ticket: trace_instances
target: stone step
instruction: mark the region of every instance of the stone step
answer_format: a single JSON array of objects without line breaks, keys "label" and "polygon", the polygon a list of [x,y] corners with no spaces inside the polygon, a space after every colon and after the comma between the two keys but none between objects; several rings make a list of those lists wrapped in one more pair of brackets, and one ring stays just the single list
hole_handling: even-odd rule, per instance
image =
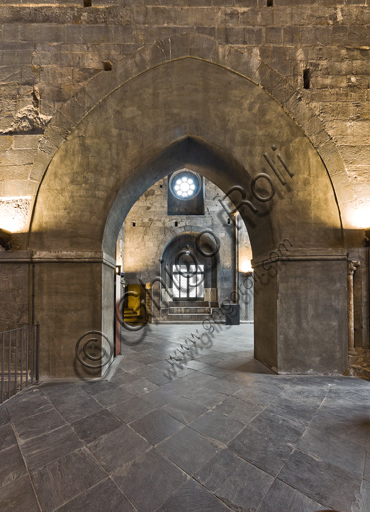
[{"label": "stone step", "polygon": [[352,364],[352,365],[348,367],[344,375],[350,376],[354,376],[362,378],[370,381],[370,368],[368,367]]},{"label": "stone step", "polygon": [[218,302],[214,301],[210,303],[207,301],[184,301],[178,300],[180,301],[172,301],[168,302],[168,307],[207,307],[209,308],[210,306],[214,308],[218,308]]},{"label": "stone step", "polygon": [[143,320],[142,319],[140,315],[141,314],[141,310],[140,310],[136,312],[134,310],[127,308],[125,308],[124,311],[124,321],[128,323],[142,323]]},{"label": "stone step", "polygon": [[210,311],[210,307],[170,307],[169,306],[168,311],[169,316],[172,315],[209,315]]},{"label": "stone step", "polygon": [[[11,394],[14,392],[15,384],[16,380],[15,375],[15,371],[13,371],[10,375],[10,381],[9,378],[9,373],[5,371],[4,378],[4,384],[3,391],[4,395],[7,395],[10,386]],[[27,376],[24,372],[22,379],[22,386],[25,387],[26,385],[27,380]],[[17,380],[17,388],[20,388],[20,381],[21,377],[18,371]],[[31,377],[29,373],[28,375],[28,385],[32,384],[31,383]],[[1,376],[0,378],[0,387],[1,385]]]},{"label": "stone step", "polygon": [[174,323],[190,323],[190,324],[194,322],[198,323],[202,323],[205,319],[207,319],[209,315],[204,315],[206,314],[200,315],[192,315],[186,314],[182,315],[174,314],[172,315],[168,315],[166,321],[165,319],[161,320],[161,323],[167,323],[165,322]]}]

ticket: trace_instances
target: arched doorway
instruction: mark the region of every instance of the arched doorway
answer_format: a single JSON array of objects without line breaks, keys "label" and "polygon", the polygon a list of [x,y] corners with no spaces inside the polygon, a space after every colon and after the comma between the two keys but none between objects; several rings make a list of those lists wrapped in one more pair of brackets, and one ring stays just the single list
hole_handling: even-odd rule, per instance
[{"label": "arched doorway", "polygon": [[[203,311],[218,306],[218,255],[218,246],[208,233],[200,232],[184,232],[172,238],[162,252],[160,272],[163,284],[161,292],[161,308],[166,310],[166,320],[181,320],[181,316],[187,320],[203,320]],[[184,317],[184,310],[187,315]]]},{"label": "arched doorway", "polygon": [[[250,80],[221,66],[196,58],[182,58],[152,68],[122,85],[117,80],[117,88],[96,105],[79,123],[53,157],[42,183],[35,208],[29,246],[49,262],[36,263],[35,310],[48,340],[41,362],[44,373],[62,376],[73,375],[74,342],[84,330],[99,329],[112,338],[114,249],[119,230],[128,211],[141,194],[160,178],[184,166],[210,179],[227,194],[234,186],[233,198],[248,229],[252,245],[256,273],[260,276],[256,282],[255,309],[255,355],[261,361],[278,372],[342,372],[346,365],[346,258],[340,214],[331,182],[324,164],[306,136],[272,97]],[[293,248],[288,255],[276,253],[287,239]]]}]

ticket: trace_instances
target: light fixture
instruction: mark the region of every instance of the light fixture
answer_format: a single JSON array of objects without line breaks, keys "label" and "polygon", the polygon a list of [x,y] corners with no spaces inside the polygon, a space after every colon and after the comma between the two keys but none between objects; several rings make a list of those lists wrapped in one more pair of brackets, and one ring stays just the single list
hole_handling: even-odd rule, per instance
[{"label": "light fixture", "polygon": [[352,219],[353,227],[359,229],[365,229],[369,228],[370,224],[370,205],[366,203],[363,203],[358,205],[356,209],[352,211]]},{"label": "light fixture", "polygon": [[115,268],[115,272],[117,276],[118,274],[120,277],[121,273],[121,265],[117,265]]},{"label": "light fixture", "polygon": [[253,270],[251,265],[251,261],[248,259],[242,259],[240,262],[239,267],[239,271],[242,273],[251,273]]},{"label": "light fixture", "polygon": [[184,200],[191,199],[197,195],[201,188],[201,184],[200,177],[195,173],[186,169],[183,169],[173,174],[170,180],[170,189],[174,196],[179,199]]}]

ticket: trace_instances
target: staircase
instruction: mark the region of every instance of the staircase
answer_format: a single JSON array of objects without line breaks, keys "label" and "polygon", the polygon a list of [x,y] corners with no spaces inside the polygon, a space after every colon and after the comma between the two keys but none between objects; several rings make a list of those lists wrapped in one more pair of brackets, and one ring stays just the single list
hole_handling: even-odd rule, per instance
[{"label": "staircase", "polygon": [[142,310],[138,310],[136,313],[132,308],[125,308],[124,311],[124,321],[129,324],[142,323],[143,323],[144,319],[141,315]]},{"label": "staircase", "polygon": [[167,319],[164,321],[173,322],[201,322],[209,317],[209,316],[214,309],[218,309],[218,302],[216,301],[210,303],[207,301],[172,301],[168,303],[168,308],[163,308],[162,313],[163,317],[167,311]]},{"label": "staircase", "polygon": [[358,355],[353,356],[349,356],[349,365],[344,375],[361,377],[362,378],[370,381],[370,350],[366,349],[356,349]]},{"label": "staircase", "polygon": [[[10,398],[16,394],[20,390],[21,386],[21,377],[19,369],[17,371],[17,383],[16,378],[15,369],[11,367],[10,375],[10,379],[8,370],[4,374],[4,378],[2,390],[4,400]],[[22,377],[22,389],[32,384],[31,375],[30,370],[27,375],[24,371]],[[9,394],[9,388],[10,390],[10,397]]]}]

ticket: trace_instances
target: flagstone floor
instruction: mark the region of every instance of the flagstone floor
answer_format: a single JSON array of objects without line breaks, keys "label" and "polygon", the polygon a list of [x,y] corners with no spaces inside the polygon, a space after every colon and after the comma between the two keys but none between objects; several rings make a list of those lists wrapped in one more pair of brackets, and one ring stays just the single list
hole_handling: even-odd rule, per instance
[{"label": "flagstone floor", "polygon": [[181,369],[175,367],[176,375],[166,376],[170,365],[165,361],[175,349],[190,353],[179,346],[187,335],[203,329],[200,325],[152,325],[139,333],[125,333],[121,362],[110,381],[65,383],[45,383],[18,396],[0,407],[0,512],[155,512],[220,512],[224,511],[293,512],[313,512],[321,510],[336,510],[342,512],[370,512],[370,382],[350,377],[277,376],[253,359],[253,325],[225,327],[204,344],[198,339],[198,354]]}]

